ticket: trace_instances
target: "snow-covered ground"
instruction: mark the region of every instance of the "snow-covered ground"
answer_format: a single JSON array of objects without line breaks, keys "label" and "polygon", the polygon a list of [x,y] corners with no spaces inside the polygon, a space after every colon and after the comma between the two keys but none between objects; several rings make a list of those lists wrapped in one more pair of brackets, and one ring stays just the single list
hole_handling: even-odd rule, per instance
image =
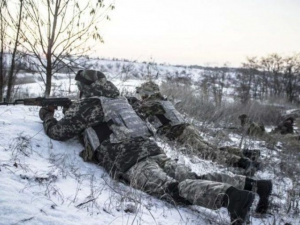
[{"label": "snow-covered ground", "polygon": [[[93,164],[84,162],[78,154],[83,148],[76,138],[63,142],[51,140],[44,132],[41,120],[38,115],[39,107],[18,105],[0,106],[0,225],[23,224],[44,225],[71,225],[75,224],[86,225],[94,224],[101,225],[145,225],[149,224],[166,225],[187,225],[230,224],[228,213],[225,207],[215,211],[196,206],[175,207],[163,201],[111,179],[101,167]],[[214,163],[196,158],[188,158],[157,138],[157,142],[171,158],[177,158],[180,163],[184,163],[197,173],[202,174],[213,171],[230,172]],[[291,186],[291,182],[288,178],[278,179],[271,170],[264,170],[256,173],[256,178],[272,179],[274,183],[274,188],[271,200],[273,205],[285,204],[287,200],[286,193]],[[254,225],[276,225],[288,223],[295,225],[300,223],[300,216],[293,217],[278,210],[272,215],[265,218],[259,218],[254,215],[255,203],[251,211],[250,223]],[[136,79],[121,80],[116,77],[111,80],[122,90],[131,92],[144,80]],[[27,92],[29,97],[35,97],[43,94],[43,90],[41,82],[22,86]],[[69,79],[61,79],[54,82],[60,89],[55,90],[54,94],[58,96],[62,94],[61,90],[67,90],[69,85]],[[276,153],[272,153],[265,147],[261,147],[261,142],[253,143],[262,149],[262,158],[273,158],[275,167],[277,162]],[[230,135],[231,145],[237,144],[240,138],[235,135]],[[71,90],[76,91],[75,81],[71,81]],[[62,117],[62,113],[59,109],[55,115],[58,119]],[[257,203],[258,196],[254,202]]]}]

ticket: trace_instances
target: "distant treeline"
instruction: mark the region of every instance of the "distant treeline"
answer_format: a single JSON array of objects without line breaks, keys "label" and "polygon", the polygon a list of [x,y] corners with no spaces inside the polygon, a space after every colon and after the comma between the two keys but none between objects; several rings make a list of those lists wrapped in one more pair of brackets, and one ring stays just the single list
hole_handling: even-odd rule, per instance
[{"label": "distant treeline", "polygon": [[[80,69],[97,69],[103,72],[109,72],[124,80],[130,78],[146,78],[155,79],[162,77],[171,81],[175,81],[189,85],[194,82],[201,90],[206,96],[212,96],[217,106],[221,105],[226,88],[234,89],[235,97],[243,103],[246,103],[251,100],[264,100],[272,98],[283,99],[292,103],[300,103],[300,59],[299,55],[287,57],[282,57],[277,54],[272,54],[265,57],[257,58],[248,58],[241,68],[234,68],[225,66],[221,67],[207,67],[195,65],[187,66],[160,64],[153,62],[139,62],[115,58],[111,59],[103,58],[94,58],[87,56],[75,57],[65,56],[61,62],[56,64],[54,70],[58,73],[72,74]],[[18,60],[15,62],[17,71],[38,72],[39,68],[39,62],[31,55],[19,53]],[[197,72],[198,80],[196,81],[191,79],[195,69],[200,71]],[[4,71],[9,68],[9,64],[5,64]],[[176,70],[168,69],[168,67],[178,68]],[[4,57],[9,57],[9,54],[5,54]]]}]

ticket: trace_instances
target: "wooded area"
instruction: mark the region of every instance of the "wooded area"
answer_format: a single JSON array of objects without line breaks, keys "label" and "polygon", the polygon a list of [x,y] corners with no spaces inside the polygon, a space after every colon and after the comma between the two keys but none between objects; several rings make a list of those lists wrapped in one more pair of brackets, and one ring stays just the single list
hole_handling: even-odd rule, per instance
[{"label": "wooded area", "polygon": [[[109,20],[108,12],[114,9],[114,4],[101,0],[88,1],[70,0],[25,0],[11,1],[1,0],[0,11],[0,50],[0,97],[1,101],[5,97],[7,101],[12,100],[12,88],[16,73],[18,73],[20,64],[24,63],[26,57],[32,68],[29,69],[39,72],[45,84],[45,96],[50,96],[52,76],[58,71],[71,66],[73,57],[75,59],[85,54],[90,51],[93,45],[103,42],[100,32],[99,26],[103,20]],[[6,86],[6,94],[3,93]]]}]

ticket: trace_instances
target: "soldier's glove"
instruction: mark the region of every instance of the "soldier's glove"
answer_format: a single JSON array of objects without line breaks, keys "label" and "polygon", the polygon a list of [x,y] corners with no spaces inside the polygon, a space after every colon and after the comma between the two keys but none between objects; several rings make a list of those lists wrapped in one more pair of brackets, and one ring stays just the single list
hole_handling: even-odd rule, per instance
[{"label": "soldier's glove", "polygon": [[48,117],[49,117],[53,118],[54,116],[54,114],[56,107],[52,106],[47,106],[49,107],[42,107],[39,112],[39,116],[42,121],[43,121]]}]

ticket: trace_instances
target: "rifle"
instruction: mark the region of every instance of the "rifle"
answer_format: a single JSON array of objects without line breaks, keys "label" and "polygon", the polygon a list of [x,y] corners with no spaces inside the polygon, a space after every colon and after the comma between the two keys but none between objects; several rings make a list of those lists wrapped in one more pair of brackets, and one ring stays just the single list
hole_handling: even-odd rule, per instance
[{"label": "rifle", "polygon": [[44,107],[53,106],[56,108],[59,107],[68,108],[72,103],[72,101],[68,98],[50,98],[39,97],[35,98],[30,98],[22,99],[18,99],[11,103],[5,102],[5,101],[0,103],[0,105],[13,105],[20,104],[34,106],[40,106]]}]

